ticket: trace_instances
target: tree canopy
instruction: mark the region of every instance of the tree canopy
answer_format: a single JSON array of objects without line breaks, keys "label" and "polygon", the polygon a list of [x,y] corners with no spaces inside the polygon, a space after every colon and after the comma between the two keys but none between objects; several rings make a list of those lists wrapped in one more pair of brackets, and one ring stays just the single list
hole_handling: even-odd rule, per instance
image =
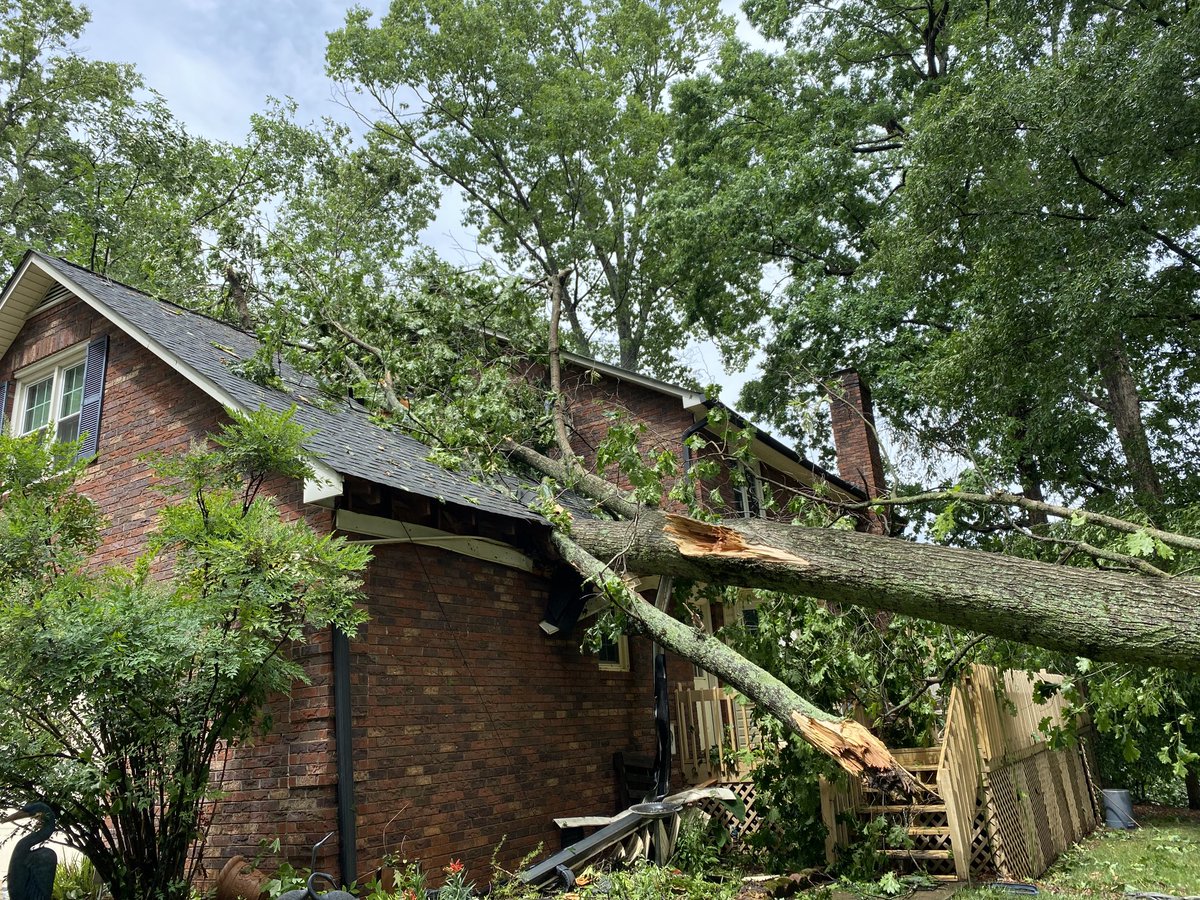
[{"label": "tree canopy", "polygon": [[669,89],[677,79],[693,73],[731,26],[711,0],[659,3],[648,0],[556,0],[548,3],[445,0],[397,0],[377,25],[363,9],[351,11],[344,28],[330,37],[329,72],[347,84],[349,95],[372,125],[375,139],[414,159],[440,181],[463,191],[467,222],[519,272],[560,292],[573,343],[585,353],[598,354],[615,338],[614,358],[624,367],[678,375],[671,353],[685,339],[684,320],[672,301],[671,250],[652,226],[651,201],[669,165]]},{"label": "tree canopy", "polygon": [[[831,3],[750,2],[747,15],[782,51],[728,45],[715,69],[679,88],[678,168],[683,172],[670,218],[691,261],[690,308],[721,334],[755,336],[764,320],[769,333],[763,377],[746,392],[747,404],[803,439],[805,400],[821,395],[827,374],[850,365],[861,370],[894,433],[915,438],[926,452],[962,455],[994,485],[1081,499],[1107,493],[1134,500],[1153,516],[1162,502],[1187,503],[1196,497],[1193,434],[1176,423],[1195,420],[1199,195],[1197,189],[1196,9],[1187,3],[897,4],[884,0]],[[785,281],[779,292],[762,287],[771,272]]]}]

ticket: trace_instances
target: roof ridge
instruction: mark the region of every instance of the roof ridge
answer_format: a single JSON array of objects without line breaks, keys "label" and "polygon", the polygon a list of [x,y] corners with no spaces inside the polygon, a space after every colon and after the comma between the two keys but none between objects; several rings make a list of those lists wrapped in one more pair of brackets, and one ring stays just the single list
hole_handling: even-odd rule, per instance
[{"label": "roof ridge", "polygon": [[91,276],[136,293],[148,299],[188,314],[196,316],[226,327],[261,343],[256,334],[208,313],[201,312],[173,301],[168,300],[105,274],[94,270],[65,258],[33,249],[33,254],[49,261],[62,264]]}]

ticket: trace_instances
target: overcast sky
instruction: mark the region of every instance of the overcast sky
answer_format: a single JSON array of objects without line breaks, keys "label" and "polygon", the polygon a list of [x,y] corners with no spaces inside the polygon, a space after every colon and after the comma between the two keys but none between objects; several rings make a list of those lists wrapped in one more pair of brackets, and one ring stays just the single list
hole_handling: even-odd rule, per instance
[{"label": "overcast sky", "polygon": [[[323,71],[326,33],[341,26],[346,11],[355,0],[96,0],[87,4],[93,17],[77,48],[93,58],[134,64],[149,86],[164,96],[172,112],[194,133],[219,140],[240,141],[245,137],[250,114],[263,109],[268,96],[293,98],[299,105],[298,120],[305,123],[326,116],[345,121],[352,115],[336,102],[332,84]],[[443,203],[443,212],[422,237],[449,261],[471,266],[475,235],[460,225],[457,196],[448,196]],[[722,384],[722,399],[733,405],[746,375],[726,373],[714,346],[697,345],[685,353],[685,361],[703,382]],[[387,8],[388,0],[356,0],[358,4],[380,14]],[[722,0],[731,14],[737,10],[737,0]]]}]

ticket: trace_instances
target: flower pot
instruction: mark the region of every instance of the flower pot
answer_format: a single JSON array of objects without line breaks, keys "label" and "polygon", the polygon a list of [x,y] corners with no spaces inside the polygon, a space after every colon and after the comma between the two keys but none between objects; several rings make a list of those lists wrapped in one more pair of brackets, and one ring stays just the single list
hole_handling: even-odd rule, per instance
[{"label": "flower pot", "polygon": [[216,880],[217,885],[216,900],[267,900],[268,895],[265,885],[270,877],[257,869],[242,856],[238,855],[231,858],[223,867]]}]

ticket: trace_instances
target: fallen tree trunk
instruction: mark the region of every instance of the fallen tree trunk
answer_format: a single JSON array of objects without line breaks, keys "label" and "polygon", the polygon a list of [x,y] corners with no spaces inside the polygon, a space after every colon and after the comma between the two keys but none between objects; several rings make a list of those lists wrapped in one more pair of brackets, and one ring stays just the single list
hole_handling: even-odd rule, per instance
[{"label": "fallen tree trunk", "polygon": [[643,509],[635,520],[621,521],[578,519],[572,523],[572,539],[593,556],[613,562],[613,567],[643,575],[672,575],[705,582],[773,590],[905,614],[1094,659],[1150,664],[1191,671],[1200,670],[1200,582],[1186,578],[1142,578],[1090,569],[1059,566],[995,554],[923,544],[853,532],[785,525],[761,520],[731,520],[715,525],[684,517]]},{"label": "fallen tree trunk", "polygon": [[883,743],[858,722],[833,715],[814,706],[770,673],[751,662],[721,641],[670,616],[642,598],[606,565],[562,533],[555,532],[551,539],[563,558],[583,574],[640,625],[641,630],[667,649],[693,662],[752,700],[811,745],[831,758],[852,775],[864,778],[875,786],[913,795],[921,786],[896,761]]}]

